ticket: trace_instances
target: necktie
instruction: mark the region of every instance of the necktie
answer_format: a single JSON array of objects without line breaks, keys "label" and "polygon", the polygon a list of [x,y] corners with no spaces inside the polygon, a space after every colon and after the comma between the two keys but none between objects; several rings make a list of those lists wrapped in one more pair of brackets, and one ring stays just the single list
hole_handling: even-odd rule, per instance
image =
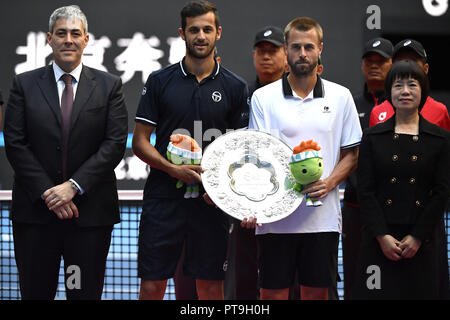
[{"label": "necktie", "polygon": [[61,106],[62,120],[62,165],[63,181],[67,180],[67,159],[68,141],[70,129],[70,122],[72,110],[73,102],[73,95],[72,76],[69,74],[65,74],[61,77],[65,84],[65,87],[62,94]]}]

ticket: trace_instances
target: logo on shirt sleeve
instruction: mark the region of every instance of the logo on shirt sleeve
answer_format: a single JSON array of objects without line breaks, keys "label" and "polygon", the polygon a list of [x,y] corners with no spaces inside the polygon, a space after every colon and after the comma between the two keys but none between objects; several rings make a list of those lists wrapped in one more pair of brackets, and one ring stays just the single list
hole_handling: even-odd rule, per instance
[{"label": "logo on shirt sleeve", "polygon": [[147,93],[147,89],[145,86],[142,91],[142,96],[143,96]]}]

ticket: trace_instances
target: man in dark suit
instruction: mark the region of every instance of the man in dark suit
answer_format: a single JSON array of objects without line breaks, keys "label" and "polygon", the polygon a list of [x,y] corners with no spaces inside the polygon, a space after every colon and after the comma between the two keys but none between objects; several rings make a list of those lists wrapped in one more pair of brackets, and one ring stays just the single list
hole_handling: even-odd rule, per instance
[{"label": "man in dark suit", "polygon": [[50,18],[47,40],[53,51],[55,61],[52,65],[18,75],[14,80],[6,110],[4,134],[6,154],[15,172],[11,215],[14,239],[16,264],[18,268],[22,299],[53,299],[56,293],[61,256],[64,260],[67,299],[101,299],[105,266],[114,224],[120,221],[116,180],[114,169],[122,158],[125,148],[127,136],[127,112],[123,96],[120,78],[82,65],[82,53],[89,40],[86,17],[77,6],[69,6],[56,9]]}]

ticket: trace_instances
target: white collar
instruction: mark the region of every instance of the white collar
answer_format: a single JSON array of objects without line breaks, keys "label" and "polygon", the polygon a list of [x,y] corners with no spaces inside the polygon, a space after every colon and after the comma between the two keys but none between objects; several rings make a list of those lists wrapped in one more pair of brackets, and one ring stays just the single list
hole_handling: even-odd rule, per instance
[{"label": "white collar", "polygon": [[292,94],[294,98],[295,97],[299,99],[304,101],[308,100],[312,100],[314,97],[314,90],[311,90],[309,94],[304,98],[300,97],[296,92],[292,90]]},{"label": "white collar", "polygon": [[[76,81],[78,83],[79,81],[82,69],[82,63],[80,63],[76,68],[69,73]],[[63,75],[67,72],[63,71],[54,61],[53,65],[53,69],[56,81],[59,81],[62,75]]]}]

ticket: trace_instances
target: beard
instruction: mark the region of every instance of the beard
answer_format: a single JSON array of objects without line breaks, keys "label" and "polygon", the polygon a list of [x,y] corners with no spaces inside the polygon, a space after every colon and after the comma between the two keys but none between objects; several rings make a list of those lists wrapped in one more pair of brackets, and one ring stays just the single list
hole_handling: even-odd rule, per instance
[{"label": "beard", "polygon": [[305,77],[311,74],[314,70],[318,64],[318,59],[316,59],[310,62],[304,59],[300,59],[296,61],[294,61],[288,57],[288,63],[292,73],[297,77]]},{"label": "beard", "polygon": [[195,47],[195,43],[190,43],[186,42],[187,55],[191,56],[191,57],[199,59],[203,59],[211,55],[215,47],[215,42],[206,49],[206,51],[200,52],[197,51]]}]

